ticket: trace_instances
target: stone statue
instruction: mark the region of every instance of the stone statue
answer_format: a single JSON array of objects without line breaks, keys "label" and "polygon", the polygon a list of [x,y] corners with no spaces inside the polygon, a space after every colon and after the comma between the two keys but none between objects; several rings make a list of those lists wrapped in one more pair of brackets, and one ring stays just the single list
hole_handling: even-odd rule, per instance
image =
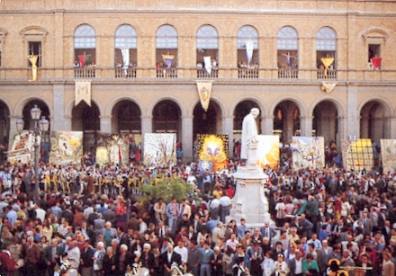
[{"label": "stone statue", "polygon": [[256,117],[257,118],[259,114],[259,109],[257,108],[253,108],[249,111],[251,112],[245,116],[242,123],[241,147],[241,159],[247,159],[249,164],[249,161],[253,161],[255,160],[251,160],[253,156],[249,156],[250,153],[252,148],[256,148],[258,132],[257,129]]}]

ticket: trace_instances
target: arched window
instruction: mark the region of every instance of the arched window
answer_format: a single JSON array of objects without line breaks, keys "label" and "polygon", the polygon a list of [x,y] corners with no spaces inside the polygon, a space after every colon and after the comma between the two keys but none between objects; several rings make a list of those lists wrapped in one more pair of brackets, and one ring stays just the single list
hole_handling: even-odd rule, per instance
[{"label": "arched window", "polygon": [[197,34],[196,40],[197,54],[197,78],[218,78],[218,32],[213,26],[209,25],[203,25],[198,29]]},{"label": "arched window", "polygon": [[158,28],[156,35],[156,59],[157,73],[157,77],[164,78],[177,78],[177,73],[176,69],[177,65],[178,43],[178,37],[176,29],[170,25],[163,25]]},{"label": "arched window", "polygon": [[278,69],[279,67],[278,76],[280,78],[298,78],[298,33],[293,27],[289,26],[285,26],[280,29],[278,33],[277,40],[277,47]]},{"label": "arched window", "polygon": [[249,25],[245,25],[240,28],[238,32],[237,39],[237,46],[238,78],[258,78],[259,53],[258,50],[258,35],[257,31],[254,27]]},{"label": "arched window", "polygon": [[115,74],[116,78],[124,77],[128,78],[132,78],[136,77],[137,55],[137,38],[135,29],[131,25],[123,24],[117,28],[115,35]]},{"label": "arched window", "polygon": [[74,36],[75,62],[79,67],[83,67],[87,65],[92,65],[96,64],[96,35],[95,31],[91,26],[87,24],[83,24],[78,27],[75,31]]},{"label": "arched window", "polygon": [[322,27],[318,32],[316,36],[316,49],[317,59],[318,79],[327,78],[336,79],[336,70],[335,72],[336,64],[336,33],[332,28],[328,27]]}]

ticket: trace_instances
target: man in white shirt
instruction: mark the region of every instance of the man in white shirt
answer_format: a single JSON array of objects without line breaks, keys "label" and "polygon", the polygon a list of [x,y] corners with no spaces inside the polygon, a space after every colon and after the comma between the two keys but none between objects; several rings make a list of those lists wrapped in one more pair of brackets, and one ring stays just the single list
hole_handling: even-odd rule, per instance
[{"label": "man in white shirt", "polygon": [[181,256],[182,265],[185,266],[186,266],[188,259],[188,250],[185,246],[185,244],[183,240],[181,238],[178,242],[178,245],[173,250]]},{"label": "man in white shirt", "polygon": [[273,273],[275,269],[274,264],[275,266],[275,263],[273,259],[271,257],[271,251],[269,250],[268,249],[265,253],[264,259],[262,263],[261,262],[261,267],[263,271],[263,276],[271,276]]}]

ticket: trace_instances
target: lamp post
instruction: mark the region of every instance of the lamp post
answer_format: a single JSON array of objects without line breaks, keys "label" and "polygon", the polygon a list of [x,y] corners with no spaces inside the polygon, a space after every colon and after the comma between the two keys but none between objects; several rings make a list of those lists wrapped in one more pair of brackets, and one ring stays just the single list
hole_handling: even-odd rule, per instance
[{"label": "lamp post", "polygon": [[[33,126],[34,144],[34,166],[35,188],[35,196],[38,197],[39,187],[38,164],[38,156],[39,152],[40,144],[38,140],[39,136],[47,133],[49,128],[49,123],[47,119],[44,118],[46,117],[41,117],[41,109],[36,106],[38,105],[34,105],[34,106],[30,111],[31,118],[34,124]],[[24,123],[22,119],[18,119],[16,122],[16,127],[18,132],[21,132],[23,129]]]}]

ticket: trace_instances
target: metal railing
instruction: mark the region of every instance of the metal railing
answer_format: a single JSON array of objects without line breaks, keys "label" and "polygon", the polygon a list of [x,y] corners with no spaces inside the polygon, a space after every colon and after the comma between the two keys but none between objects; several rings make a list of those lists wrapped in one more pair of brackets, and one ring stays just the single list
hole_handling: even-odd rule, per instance
[{"label": "metal railing", "polygon": [[74,78],[79,79],[86,79],[95,78],[96,76],[96,68],[92,66],[86,66],[88,67],[84,67],[74,68]]},{"label": "metal railing", "polygon": [[156,71],[156,76],[157,78],[174,79],[178,77],[177,74],[177,68],[157,68]]},{"label": "metal railing", "polygon": [[238,78],[241,79],[258,79],[259,77],[259,68],[238,68]]},{"label": "metal railing", "polygon": [[197,69],[197,78],[200,79],[213,79],[218,78],[219,69],[215,68],[216,69],[211,69],[210,73],[205,69]]},{"label": "metal railing", "polygon": [[115,78],[122,78],[127,79],[136,78],[136,68],[134,67],[130,67],[126,69],[120,67],[116,67],[115,70]]}]

